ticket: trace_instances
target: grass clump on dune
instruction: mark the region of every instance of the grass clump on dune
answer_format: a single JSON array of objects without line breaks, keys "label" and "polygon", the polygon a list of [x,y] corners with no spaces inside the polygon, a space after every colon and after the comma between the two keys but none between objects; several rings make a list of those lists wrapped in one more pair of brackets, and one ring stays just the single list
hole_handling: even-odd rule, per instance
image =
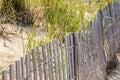
[{"label": "grass clump on dune", "polygon": [[31,10],[31,8],[35,7],[34,8],[36,7],[34,6],[39,4],[38,1],[39,0],[1,0],[0,3],[0,11],[1,15],[0,16],[2,19],[2,21],[0,22],[5,23],[14,23],[19,24],[24,26],[27,25],[34,24],[34,17],[32,16],[34,16]]},{"label": "grass clump on dune", "polygon": [[98,9],[102,9],[109,1],[115,1],[113,0],[86,0],[88,1],[84,0],[40,0],[42,7],[44,10],[44,18],[46,22],[45,28],[47,28],[49,33],[50,38],[58,37],[62,37],[64,36],[66,32],[73,32],[77,30],[77,29],[81,27],[81,26],[83,22],[86,29],[87,27],[87,25],[90,20],[92,20],[95,14]]}]

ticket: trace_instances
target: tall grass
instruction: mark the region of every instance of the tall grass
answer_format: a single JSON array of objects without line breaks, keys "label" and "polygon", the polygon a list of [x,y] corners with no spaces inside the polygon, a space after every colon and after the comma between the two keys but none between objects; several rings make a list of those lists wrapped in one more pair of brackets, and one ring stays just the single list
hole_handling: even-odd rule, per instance
[{"label": "tall grass", "polygon": [[46,21],[46,28],[50,29],[48,30],[50,38],[59,37],[63,37],[66,32],[73,32],[77,30],[77,29],[81,27],[82,23],[86,24],[85,25],[85,29],[86,28],[88,23],[92,18],[93,20],[94,15],[98,9],[100,9],[104,7],[104,5],[105,5],[110,1],[115,1],[113,0],[86,0],[88,1],[84,0],[40,0],[41,3],[44,10],[44,17]]},{"label": "tall grass", "polygon": [[30,9],[34,7],[40,3],[38,1],[40,0],[1,0],[0,3],[0,10],[1,14],[0,17],[3,17],[2,22],[3,23],[9,23],[7,22],[11,23],[15,23],[20,24],[26,26],[24,25],[34,24],[34,20],[33,17],[34,19],[32,11]]},{"label": "tall grass", "polygon": [[[13,22],[28,25],[34,24],[36,18],[33,16],[39,14],[39,13],[34,14],[31,12],[35,12],[33,10],[37,7],[35,6],[41,7],[43,7],[42,8],[44,15],[43,17],[42,17],[44,21],[44,25],[41,27],[43,27],[48,31],[48,35],[46,36],[50,39],[55,38],[63,38],[66,33],[69,32],[73,32],[80,28],[83,23],[84,23],[84,28],[87,28],[88,23],[92,18],[93,20],[94,15],[98,9],[102,9],[109,1],[115,1],[113,0],[78,0],[10,0],[12,2],[7,3],[9,0],[0,0],[0,7],[4,14],[6,14],[4,19],[3,22],[5,21],[6,22],[13,21]],[[33,39],[34,35],[33,30],[31,34],[31,31],[28,36],[28,46],[26,47],[34,47],[31,45],[36,45],[32,43],[36,42],[38,42]],[[9,4],[7,5],[5,7],[5,4]]]}]

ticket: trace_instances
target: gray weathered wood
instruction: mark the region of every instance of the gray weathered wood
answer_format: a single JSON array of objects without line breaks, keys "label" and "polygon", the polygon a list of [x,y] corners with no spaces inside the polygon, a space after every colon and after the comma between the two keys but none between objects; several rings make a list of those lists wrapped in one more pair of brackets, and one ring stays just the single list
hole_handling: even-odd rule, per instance
[{"label": "gray weathered wood", "polygon": [[77,38],[77,37],[76,35],[76,39],[79,39],[78,43],[76,43],[80,46],[78,46],[79,50],[79,55],[78,53],[79,57],[79,80],[85,80],[85,58],[84,60],[85,53],[84,44],[82,31],[81,29],[79,32],[79,38]]},{"label": "gray weathered wood", "polygon": [[53,80],[51,78],[51,64],[50,55],[49,51],[50,53],[49,44],[47,42],[47,47],[48,59],[48,69],[49,77],[48,75],[49,79],[49,80]]},{"label": "gray weathered wood", "polygon": [[45,45],[42,45],[42,49],[43,61],[44,73],[44,79],[47,80],[48,80],[47,73],[47,69],[46,56]]},{"label": "gray weathered wood", "polygon": [[69,64],[68,53],[68,41],[67,43],[68,38],[68,34],[66,34],[65,39],[65,47],[66,59],[66,65],[67,63],[66,67],[67,71],[66,69],[67,73],[67,80],[69,80],[69,66],[68,62]]},{"label": "gray weathered wood", "polygon": [[20,71],[20,61],[15,61],[16,69],[16,80],[21,80]]},{"label": "gray weathered wood", "polygon": [[25,70],[24,66],[25,68],[24,63],[24,59],[25,58],[21,57],[21,72],[22,76],[21,74],[21,79],[24,80],[25,76],[25,71],[24,68]]},{"label": "gray weathered wood", "polygon": [[48,45],[48,53],[49,51],[48,55],[49,54],[50,66],[49,64],[50,72],[52,74],[48,74],[51,75],[51,80],[53,80],[53,65],[52,61],[53,63],[52,52],[52,42],[49,42]]},{"label": "gray weathered wood", "polygon": [[30,60],[30,53],[28,51],[26,55],[25,54],[26,60],[26,79],[31,80],[32,80],[32,76],[31,73],[32,75],[31,71]]},{"label": "gray weathered wood", "polygon": [[61,59],[62,63],[61,61],[62,66],[63,76],[63,80],[65,80],[66,75],[65,72],[65,63],[64,56],[65,56],[63,51],[62,50],[62,40],[59,40],[60,51],[61,55]]},{"label": "gray weathered wood", "polygon": [[5,71],[2,71],[2,80],[7,80],[7,70],[3,70]]},{"label": "gray weathered wood", "polygon": [[[73,46],[73,49],[72,49],[72,56],[73,56],[73,60],[75,60],[75,63],[73,62],[74,67],[73,68],[74,68],[73,70],[75,71],[73,76],[75,76],[75,80],[79,80],[79,76],[78,75],[79,75],[79,63],[78,62],[79,62],[79,50],[78,50],[79,49],[79,46],[78,45],[79,45],[79,38],[78,38],[78,32],[77,31],[74,33],[74,38],[71,36],[72,39],[71,39],[71,43],[72,45],[71,46]],[[73,39],[74,39],[74,43],[73,43]],[[74,53],[74,52],[76,52]],[[74,67],[75,67],[75,68]],[[75,70],[74,69],[75,69]]]},{"label": "gray weathered wood", "polygon": [[53,49],[54,61],[55,74],[55,80],[58,80],[57,74],[58,76],[57,71],[58,73],[57,66],[57,54],[55,53],[57,53],[56,49],[55,40],[52,41]]},{"label": "gray weathered wood", "polygon": [[14,80],[14,65],[12,64],[10,65],[9,66],[9,71],[10,73],[9,72],[10,80]]},{"label": "gray weathered wood", "polygon": [[35,51],[36,50],[32,49],[32,58],[33,64],[33,68],[34,80],[37,80],[37,71],[36,58]]},{"label": "gray weathered wood", "polygon": [[96,75],[96,79],[100,79],[105,80],[105,77],[106,73],[105,75],[106,67],[106,60],[104,52],[104,46],[103,33],[103,26],[102,17],[102,13],[100,9],[97,14],[96,20],[94,28],[94,34],[95,40],[96,52],[96,56],[97,54],[96,60],[99,60],[95,63],[99,66],[96,66],[96,72],[97,74],[99,70],[100,71],[99,74],[100,75]]},{"label": "gray weathered wood", "polygon": [[61,60],[60,53],[61,55],[60,51],[59,44],[58,40],[54,41],[56,42],[57,51],[57,55],[58,67],[58,73],[59,77],[58,75],[59,80],[63,79],[61,77],[61,69],[60,58]]},{"label": "gray weathered wood", "polygon": [[71,49],[70,42],[70,35],[72,35],[72,33],[67,33],[69,34],[66,34],[65,42],[66,52],[67,56],[66,54],[67,60],[67,78],[68,80],[72,80],[72,72],[71,69],[72,71],[71,64],[71,60],[70,47]]},{"label": "gray weathered wood", "polygon": [[40,54],[39,47],[36,47],[36,51],[38,64],[39,74],[39,80],[43,80],[42,73],[42,66],[40,58]]},{"label": "gray weathered wood", "polygon": [[53,75],[53,65],[52,61],[53,63],[52,52],[52,42],[49,42],[47,45],[48,58],[48,62],[49,74],[49,80],[53,80],[54,76]]}]

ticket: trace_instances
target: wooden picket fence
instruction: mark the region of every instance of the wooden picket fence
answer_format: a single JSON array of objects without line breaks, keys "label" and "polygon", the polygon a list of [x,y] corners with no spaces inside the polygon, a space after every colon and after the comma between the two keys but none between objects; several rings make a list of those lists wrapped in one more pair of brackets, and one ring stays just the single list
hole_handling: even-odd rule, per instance
[{"label": "wooden picket fence", "polygon": [[44,45],[37,47],[31,51],[26,53],[25,57],[20,57],[22,58],[14,63],[16,64],[12,64],[9,66],[9,70],[4,70],[2,73],[2,80],[105,80],[106,77],[109,76],[107,71],[108,71],[110,65],[117,62],[113,60],[116,59],[116,55],[118,52],[120,48],[120,0],[118,0],[105,6],[103,9],[98,11],[96,16],[93,21],[90,21],[87,29],[85,31],[83,23],[82,28],[77,31],[73,33],[67,33],[65,37],[63,44],[61,40],[53,40]]},{"label": "wooden picket fence", "polygon": [[47,79],[52,80],[64,80],[66,79],[65,72],[66,74],[65,67],[66,64],[64,58],[65,60],[65,54],[66,53],[62,52],[62,44],[61,40],[54,40],[50,42],[47,43],[47,44],[40,46],[42,47],[37,47],[31,51],[26,53],[25,58],[23,57],[19,58],[21,59],[17,61],[15,61],[15,65],[13,64],[12,63],[9,67],[9,71],[5,70],[2,72],[2,80],[49,80]]},{"label": "wooden picket fence", "polygon": [[[120,0],[117,1],[112,3],[110,3],[103,8],[103,10],[98,10],[97,14],[94,19],[94,20],[89,22],[88,28],[85,31],[84,29],[84,25],[83,23],[83,28],[73,33],[68,33],[65,38],[67,59],[67,80],[119,80],[120,79],[120,73],[119,76],[119,77],[113,77],[108,75],[117,65],[117,61],[116,54],[119,53],[120,53],[120,17]],[[118,73],[120,72],[120,68],[119,67],[119,71]],[[109,77],[109,79],[107,78]]]}]

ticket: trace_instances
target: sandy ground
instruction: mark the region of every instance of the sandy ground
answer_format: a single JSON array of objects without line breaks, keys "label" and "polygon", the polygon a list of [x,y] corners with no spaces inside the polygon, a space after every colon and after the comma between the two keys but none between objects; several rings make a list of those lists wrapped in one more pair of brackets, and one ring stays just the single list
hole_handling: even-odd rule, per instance
[{"label": "sandy ground", "polygon": [[[27,38],[28,36],[27,35],[29,30],[30,32],[31,28],[27,27],[18,26],[11,24],[0,24],[0,74],[2,70],[7,68],[10,64],[14,63],[15,61],[21,59],[19,58],[25,55],[25,53],[23,53],[23,41],[24,39],[24,44],[27,44]],[[43,40],[45,40],[42,38],[45,38],[45,34],[46,36],[45,32],[42,31],[41,27],[38,27],[34,28],[34,29],[36,33],[35,36],[36,41],[38,39],[39,41],[39,38]],[[22,38],[21,36],[22,34]],[[2,30],[4,31],[1,31]]]},{"label": "sandy ground", "polygon": [[[0,70],[1,72],[2,68],[8,67],[9,64],[14,62],[14,61],[19,59],[19,58],[23,56],[23,48],[21,35],[21,31],[20,27],[14,25],[8,24],[3,24],[5,25],[0,25],[0,29],[1,27],[5,29],[4,30],[2,34],[0,36]],[[27,38],[26,33],[26,31],[22,31],[22,33],[24,40]]]}]

